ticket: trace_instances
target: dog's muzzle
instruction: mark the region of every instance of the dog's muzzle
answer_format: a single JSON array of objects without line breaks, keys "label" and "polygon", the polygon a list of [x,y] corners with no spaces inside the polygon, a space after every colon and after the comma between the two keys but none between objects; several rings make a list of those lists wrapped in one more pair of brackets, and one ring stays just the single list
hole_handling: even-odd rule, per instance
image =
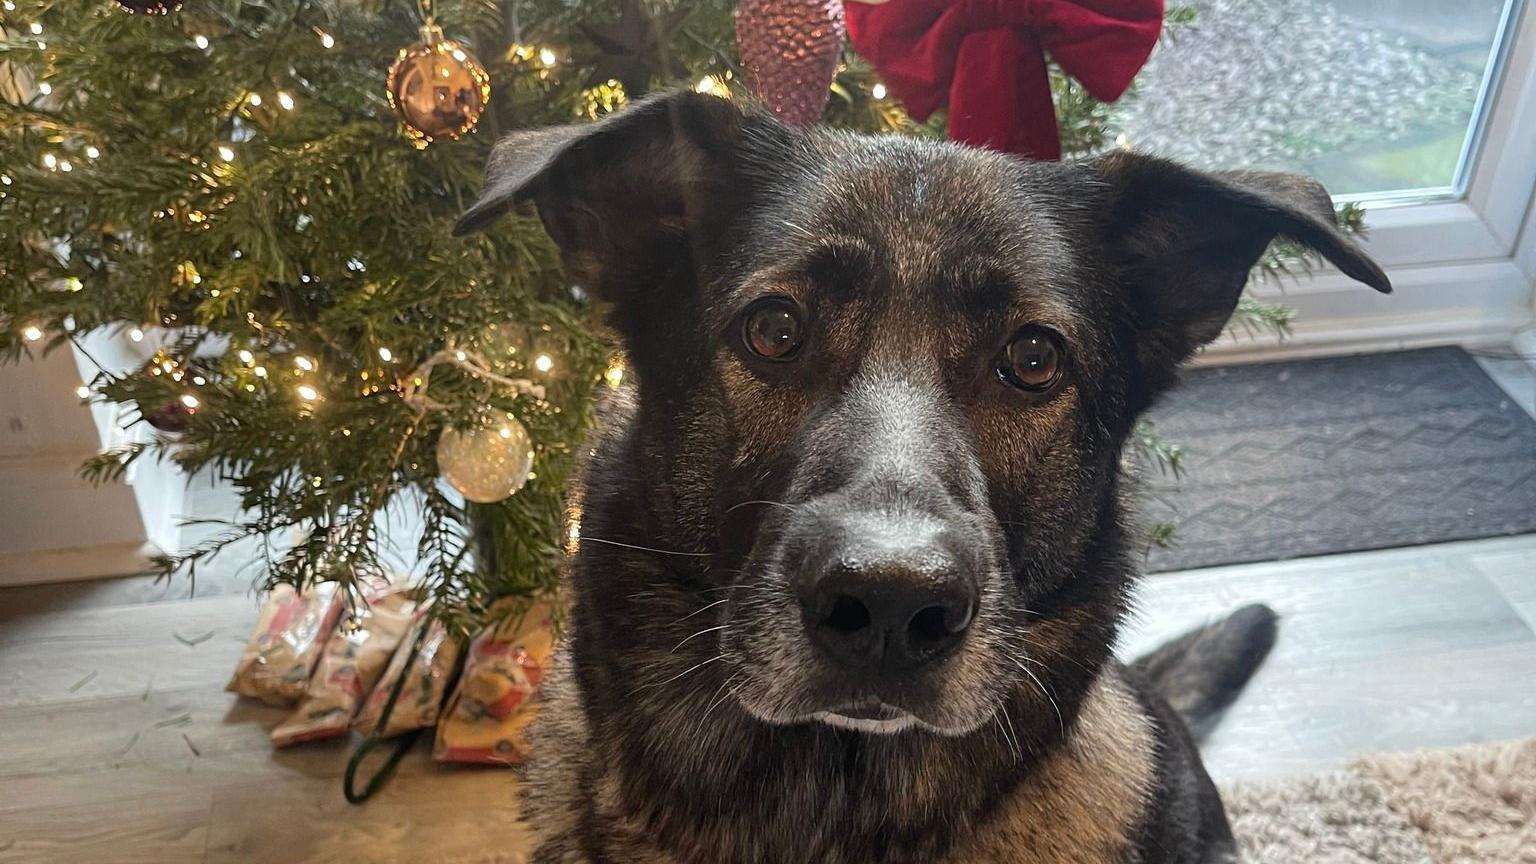
[{"label": "dog's muzzle", "polygon": [[835,511],[817,516],[817,525],[799,534],[804,538],[791,571],[804,627],[811,642],[845,672],[873,681],[898,679],[944,657],[960,644],[977,613],[979,580],[964,547],[942,521],[923,515],[868,511]]}]

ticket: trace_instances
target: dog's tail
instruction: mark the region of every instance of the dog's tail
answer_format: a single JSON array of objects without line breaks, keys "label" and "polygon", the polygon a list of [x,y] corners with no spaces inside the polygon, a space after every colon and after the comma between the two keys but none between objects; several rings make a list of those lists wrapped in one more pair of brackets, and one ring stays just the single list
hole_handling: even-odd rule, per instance
[{"label": "dog's tail", "polygon": [[1223,619],[1182,635],[1134,661],[1133,665],[1185,720],[1197,742],[1212,729],[1224,710],[1236,697],[1269,653],[1276,639],[1278,615],[1266,605],[1256,604],[1243,607]]}]

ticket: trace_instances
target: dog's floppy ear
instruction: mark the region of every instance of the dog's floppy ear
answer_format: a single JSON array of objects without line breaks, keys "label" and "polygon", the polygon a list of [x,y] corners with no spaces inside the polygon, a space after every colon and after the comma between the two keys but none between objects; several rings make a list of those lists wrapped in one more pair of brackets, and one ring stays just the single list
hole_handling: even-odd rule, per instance
[{"label": "dog's floppy ear", "polygon": [[454,231],[457,236],[481,230],[524,200],[535,201],[547,231],[561,249],[567,272],[595,293],[610,300],[627,287],[642,287],[656,272],[694,230],[715,224],[732,197],[728,188],[745,115],[732,101],[681,89],[643,100],[593,123],[515,132],[496,143],[489,158],[482,197],[462,215]]},{"label": "dog's floppy ear", "polygon": [[1338,229],[1330,197],[1320,184],[1301,176],[1262,172],[1201,173],[1158,158],[1121,151],[1090,162],[1102,185],[1102,235],[1107,257],[1120,282],[1130,293],[1139,333],[1138,355],[1144,368],[1155,375],[1174,366],[1220,334],[1234,309],[1252,268],[1275,237],[1285,236],[1319,253],[1348,276],[1386,294],[1392,290],[1387,276],[1356,244]]}]

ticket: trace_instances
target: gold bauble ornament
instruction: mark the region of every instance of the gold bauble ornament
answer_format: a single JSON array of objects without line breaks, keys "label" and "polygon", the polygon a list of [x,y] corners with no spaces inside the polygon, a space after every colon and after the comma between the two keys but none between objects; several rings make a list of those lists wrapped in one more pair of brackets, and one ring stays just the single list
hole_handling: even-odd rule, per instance
[{"label": "gold bauble ornament", "polygon": [[468,500],[477,503],[494,503],[509,497],[523,487],[530,477],[533,457],[532,441],[525,427],[516,419],[509,416],[500,422],[464,430],[450,428],[443,431],[437,443],[437,459],[440,475]]},{"label": "gold bauble ornament", "polygon": [[459,43],[445,39],[439,26],[428,24],[421,29],[422,41],[400,51],[388,72],[387,85],[389,103],[400,119],[408,136],[422,149],[439,137],[458,138],[474,129],[490,97],[490,78],[482,64]]}]

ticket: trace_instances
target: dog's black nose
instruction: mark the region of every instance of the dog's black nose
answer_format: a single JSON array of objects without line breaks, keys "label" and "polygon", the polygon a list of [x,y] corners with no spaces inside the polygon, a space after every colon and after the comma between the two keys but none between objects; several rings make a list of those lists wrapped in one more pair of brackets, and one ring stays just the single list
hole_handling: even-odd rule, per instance
[{"label": "dog's black nose", "polygon": [[940,535],[912,545],[863,549],[843,545],[826,556],[826,565],[798,580],[805,625],[811,639],[839,663],[848,667],[896,673],[910,670],[935,659],[960,642],[976,613],[977,593],[974,577],[965,572]]}]

